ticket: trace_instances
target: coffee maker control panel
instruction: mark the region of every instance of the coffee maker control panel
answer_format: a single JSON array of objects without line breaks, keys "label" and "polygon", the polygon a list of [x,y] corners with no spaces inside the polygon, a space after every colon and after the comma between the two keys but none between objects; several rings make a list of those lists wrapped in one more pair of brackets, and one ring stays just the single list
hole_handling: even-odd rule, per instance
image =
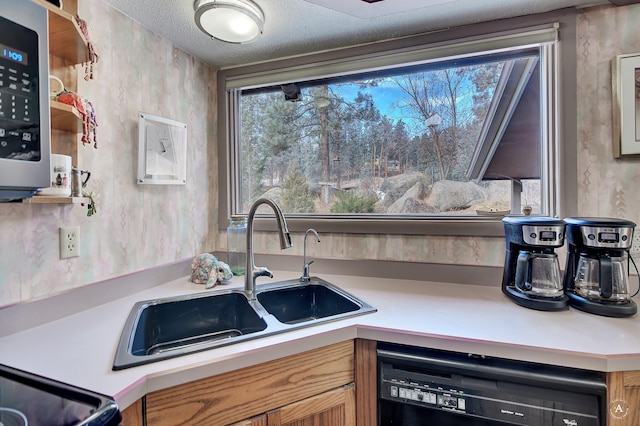
[{"label": "coffee maker control panel", "polygon": [[631,249],[633,237],[633,227],[621,227],[617,228],[589,226],[581,226],[582,240],[584,246],[589,247],[609,249],[617,249],[626,250]]},{"label": "coffee maker control panel", "polygon": [[564,245],[564,226],[552,226],[530,225],[523,225],[522,227],[523,239],[526,244],[537,246],[545,246],[558,247]]}]

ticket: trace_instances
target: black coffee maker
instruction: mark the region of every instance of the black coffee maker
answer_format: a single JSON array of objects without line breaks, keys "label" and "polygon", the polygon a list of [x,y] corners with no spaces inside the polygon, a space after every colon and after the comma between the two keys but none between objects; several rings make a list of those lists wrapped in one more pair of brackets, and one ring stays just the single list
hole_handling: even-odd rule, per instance
[{"label": "black coffee maker", "polygon": [[568,308],[568,299],[564,292],[559,262],[555,249],[563,246],[564,242],[565,223],[561,220],[549,217],[537,216],[508,216],[503,218],[506,242],[506,252],[502,286],[503,293],[517,304],[528,308],[547,311],[562,310]]},{"label": "black coffee maker", "polygon": [[626,317],[636,314],[637,306],[630,296],[628,288],[627,255],[632,245],[635,223],[626,220],[610,218],[566,218],[568,251],[567,262],[565,270],[564,287],[571,306],[587,312],[610,317]]}]

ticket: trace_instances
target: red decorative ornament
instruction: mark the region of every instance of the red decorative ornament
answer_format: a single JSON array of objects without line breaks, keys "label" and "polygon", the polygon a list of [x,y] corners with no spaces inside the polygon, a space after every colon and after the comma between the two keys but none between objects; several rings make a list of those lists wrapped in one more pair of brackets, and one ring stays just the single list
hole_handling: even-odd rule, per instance
[{"label": "red decorative ornament", "polygon": [[57,101],[74,107],[80,114],[83,122],[82,143],[86,145],[92,143],[97,150],[96,129],[98,125],[93,105],[89,101],[82,98],[75,93],[65,90],[56,97]]}]

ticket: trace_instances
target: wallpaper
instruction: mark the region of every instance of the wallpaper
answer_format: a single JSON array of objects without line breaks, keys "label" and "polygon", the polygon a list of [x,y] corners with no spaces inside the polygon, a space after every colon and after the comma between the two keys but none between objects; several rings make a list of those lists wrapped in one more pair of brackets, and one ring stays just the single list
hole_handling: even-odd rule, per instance
[{"label": "wallpaper", "polygon": [[[98,213],[90,218],[84,206],[0,204],[0,307],[53,294],[133,272],[192,257],[204,251],[225,250],[225,235],[217,232],[217,191],[215,124],[216,113],[215,94],[216,71],[147,30],[101,1],[85,1],[80,4],[79,15],[88,22],[92,41],[99,56],[94,81],[80,81],[79,92],[94,104],[97,112],[99,148],[82,147],[79,166],[92,172],[88,189],[97,193]],[[636,23],[640,21],[640,4],[620,8],[602,7],[587,10],[579,15],[578,28],[578,195],[580,215],[623,217],[640,223],[640,198],[634,182],[640,181],[640,161],[633,159],[615,160],[612,155],[611,83],[610,60],[618,54],[640,52]],[[376,259],[454,264],[502,266],[504,257],[504,240],[500,238],[456,238],[415,236],[324,234],[320,244],[308,244],[308,255],[318,258]],[[137,154],[137,117],[139,110],[186,123],[188,127],[187,157],[187,186],[165,186],[137,185],[135,181]],[[58,226],[80,226],[81,257],[67,260],[58,260]],[[256,252],[280,253],[279,244],[273,234],[257,234],[254,243]],[[293,247],[282,254],[302,255],[302,236],[295,235]]]},{"label": "wallpaper", "polygon": [[[86,188],[96,193],[98,213],[88,218],[86,205],[52,205],[0,204],[0,306],[40,297],[189,257],[210,249],[209,231],[216,232],[215,217],[210,217],[209,203],[216,199],[208,173],[209,156],[215,157],[215,144],[206,143],[214,133],[216,71],[175,47],[101,1],[82,1],[78,13],[88,24],[90,38],[100,59],[94,68],[94,80],[84,81],[82,70],[78,92],[92,103],[96,109],[98,150],[89,145],[80,148],[79,168],[92,172]],[[136,185],[138,143],[138,111],[169,118],[187,124],[187,182],[186,186]],[[63,226],[80,226],[80,257],[66,260],[59,260],[58,227]]]},{"label": "wallpaper", "polygon": [[612,85],[611,62],[617,54],[640,53],[640,35],[638,31],[638,22],[640,22],[640,4],[620,8],[608,7],[595,8],[586,13],[579,15],[578,24],[577,74],[578,88],[578,207],[580,216],[622,217],[640,225],[640,197],[637,183],[640,182],[640,159],[626,157],[619,159],[613,158],[612,133],[614,124],[612,118]]}]

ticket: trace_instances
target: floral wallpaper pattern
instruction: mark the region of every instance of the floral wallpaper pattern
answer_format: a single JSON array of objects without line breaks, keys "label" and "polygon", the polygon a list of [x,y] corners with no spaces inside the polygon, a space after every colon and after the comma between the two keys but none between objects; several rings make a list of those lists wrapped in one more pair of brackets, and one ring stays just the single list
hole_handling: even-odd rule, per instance
[{"label": "floral wallpaper pattern", "polygon": [[[86,217],[86,208],[81,206],[0,204],[0,307],[48,295],[148,268],[192,257],[206,251],[225,250],[225,235],[217,233],[217,172],[208,166],[216,164],[215,129],[216,116],[215,91],[216,71],[147,30],[101,1],[82,1],[78,14],[88,22],[92,40],[100,58],[95,70],[95,80],[79,84],[78,91],[96,106],[100,149],[81,148],[80,167],[92,172],[89,189],[98,193],[98,215]],[[636,25],[640,20],[640,4],[617,8],[607,6],[584,10],[578,17],[578,207],[580,215],[624,217],[640,224],[640,200],[635,182],[640,181],[640,161],[636,159],[613,159],[611,145],[611,84],[610,61],[616,54],[640,52],[640,40]],[[504,257],[504,240],[500,238],[458,238],[414,236],[323,234],[321,244],[309,244],[308,254],[317,258],[346,258],[502,266]],[[136,185],[135,176],[137,153],[137,118],[138,110],[188,123],[188,173],[186,186]],[[67,260],[58,259],[58,228],[62,225],[79,225],[81,235],[81,257]],[[255,235],[255,252],[280,253],[279,245],[270,233]],[[294,238],[294,247],[282,254],[302,255],[302,243]]]}]

